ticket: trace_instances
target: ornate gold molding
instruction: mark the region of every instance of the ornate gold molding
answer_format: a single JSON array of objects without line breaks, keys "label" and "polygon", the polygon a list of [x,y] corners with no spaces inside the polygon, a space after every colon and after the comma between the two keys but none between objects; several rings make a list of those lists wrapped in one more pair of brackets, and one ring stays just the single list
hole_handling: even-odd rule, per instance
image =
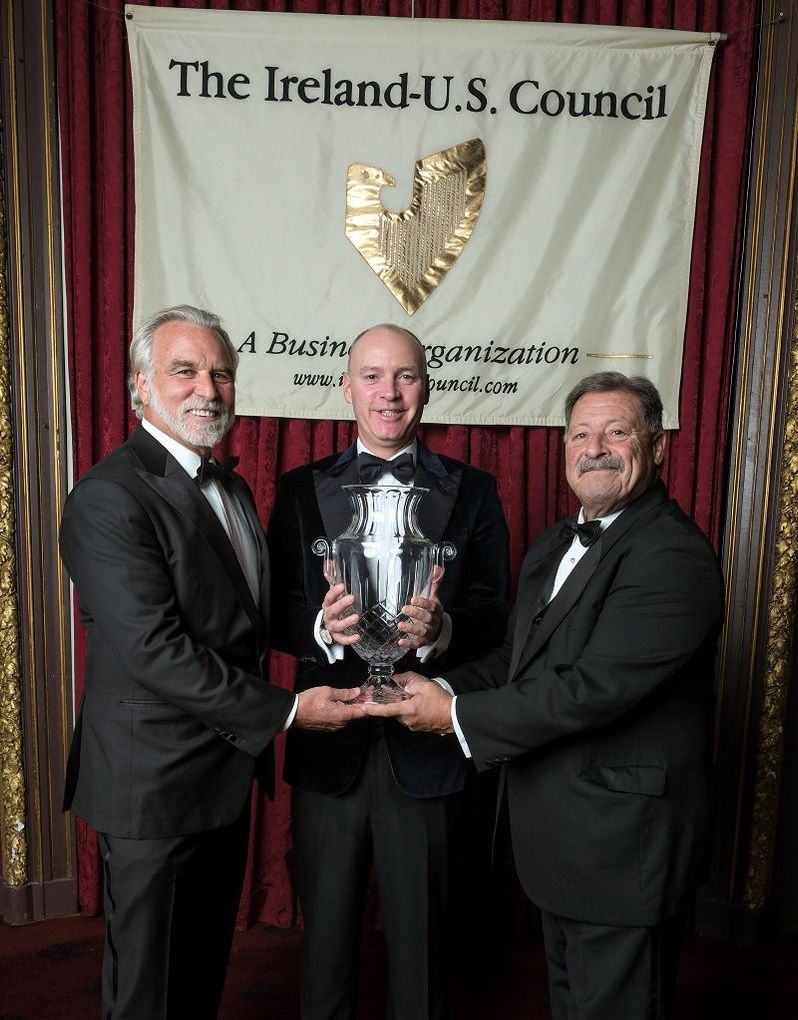
[{"label": "ornate gold molding", "polygon": [[773,581],[767,616],[767,634],[761,690],[762,702],[758,725],[756,762],[752,809],[752,825],[744,892],[745,905],[753,910],[763,909],[768,898],[778,811],[785,714],[792,669],[798,562],[798,301],[793,308],[793,334],[791,338],[786,395],[786,428],[781,463],[773,560]]},{"label": "ornate gold molding", "polygon": [[10,380],[9,314],[6,274],[7,266],[6,223],[3,187],[0,191],[0,808],[0,847],[3,881],[10,886],[22,886],[27,880],[27,842],[25,830],[25,780],[23,762],[22,707],[19,624],[16,579],[15,512],[13,468],[13,425]]}]

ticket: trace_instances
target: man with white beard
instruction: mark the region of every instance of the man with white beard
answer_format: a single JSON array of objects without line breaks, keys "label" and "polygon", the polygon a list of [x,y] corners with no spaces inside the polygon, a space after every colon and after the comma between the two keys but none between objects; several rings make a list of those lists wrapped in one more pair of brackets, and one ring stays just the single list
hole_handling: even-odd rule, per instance
[{"label": "man with white beard", "polygon": [[67,768],[65,804],[98,831],[103,865],[106,941],[103,965],[103,1016],[115,1020],[211,1020],[216,1017],[224,982],[247,855],[250,788],[255,775],[271,796],[274,788],[272,738],[289,726],[335,730],[363,713],[348,703],[359,691],[316,688],[296,695],[267,683],[269,574],[267,547],[251,492],[230,461],[220,464],[208,456],[234,422],[236,353],[217,316],[187,305],[160,311],[140,327],[131,343],[129,385],[134,409],[143,422],[124,445],[92,468],[73,489],[65,505],[60,540],[62,558],[79,594],[81,615],[89,636],[84,695]]}]

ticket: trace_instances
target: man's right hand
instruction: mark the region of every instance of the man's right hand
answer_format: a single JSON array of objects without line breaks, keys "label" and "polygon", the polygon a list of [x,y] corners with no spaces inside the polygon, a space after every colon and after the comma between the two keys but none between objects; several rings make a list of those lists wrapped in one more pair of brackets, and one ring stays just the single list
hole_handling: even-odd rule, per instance
[{"label": "man's right hand", "polygon": [[405,700],[384,704],[370,704],[363,707],[369,716],[395,717],[412,731],[429,732],[446,735],[454,732],[452,720],[452,696],[438,683],[417,673],[409,672],[392,677],[395,681],[410,697]]},{"label": "man's right hand", "polygon": [[299,694],[297,710],[292,725],[308,730],[334,731],[342,728],[351,721],[366,717],[362,706],[348,704],[360,695],[360,688],[340,689],[323,686],[307,690]]},{"label": "man's right hand", "polygon": [[334,584],[328,591],[322,603],[322,615],[323,625],[329,632],[334,641],[341,645],[352,645],[361,639],[358,633],[346,633],[349,629],[355,626],[359,620],[359,615],[350,611],[354,603],[354,596],[347,594],[343,584]]}]

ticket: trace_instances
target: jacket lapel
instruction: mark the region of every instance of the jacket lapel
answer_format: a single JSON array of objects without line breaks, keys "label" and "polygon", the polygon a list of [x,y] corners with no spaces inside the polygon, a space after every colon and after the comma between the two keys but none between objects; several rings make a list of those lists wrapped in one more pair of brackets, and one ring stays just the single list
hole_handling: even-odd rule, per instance
[{"label": "jacket lapel", "polygon": [[[268,626],[270,610],[270,581],[268,549],[264,530],[259,518],[254,500],[250,490],[241,477],[234,473],[231,477],[231,487],[237,496],[247,522],[254,542],[258,560],[259,594],[259,604],[256,608],[260,615],[262,625]],[[249,586],[245,581],[246,592],[249,592]]]},{"label": "jacket lapel", "polygon": [[[603,541],[602,535],[588,550],[571,572],[556,595],[549,603],[539,623],[529,635],[519,655],[514,669],[511,674],[513,678],[537,653],[578,600],[600,560]],[[570,543],[561,549],[556,559],[552,557],[552,569],[556,570],[561,559]]]},{"label": "jacket lapel", "polygon": [[[165,448],[140,427],[128,441],[140,459],[142,466],[137,472],[144,482],[161,498],[170,504],[204,535],[231,581],[244,608],[253,623],[260,628],[263,623],[232,545],[223,527],[200,489]],[[242,498],[241,503],[249,517],[245,502]],[[240,479],[235,490],[240,493]]]},{"label": "jacket lapel", "polygon": [[[554,631],[575,605],[600,562],[627,532],[661,504],[667,498],[663,484],[657,481],[637,500],[628,507],[599,537],[574,568],[556,595],[549,603],[545,613],[537,626],[532,630],[531,624],[534,614],[526,610],[526,629],[520,641],[523,622],[519,621],[513,649],[513,659],[509,673],[511,682],[544,645]],[[562,544],[549,555],[546,562],[555,571],[569,544]],[[543,580],[540,585],[530,584],[528,588],[533,597],[539,591]],[[527,595],[526,583],[523,594]]]},{"label": "jacket lapel", "polygon": [[342,490],[343,485],[358,484],[359,480],[357,471],[356,444],[352,444],[327,470],[314,470],[313,477],[316,498],[325,534],[330,541],[342,534],[352,520],[353,508],[347,493]]},{"label": "jacket lapel", "polygon": [[550,579],[555,575],[560,561],[568,547],[568,543],[559,541],[556,536],[552,536],[552,542],[547,544],[547,550],[541,550],[541,554],[525,563],[519,580],[518,591],[514,614],[513,652],[509,672],[510,678],[515,675],[521,655],[525,654],[526,646],[534,622],[547,605],[544,595]]},{"label": "jacket lapel", "polygon": [[428,488],[428,492],[420,502],[418,516],[422,533],[430,540],[437,543],[441,540],[450,520],[459,493],[462,477],[462,469],[456,469],[449,474],[438,457],[419,442],[417,446],[418,462],[413,484],[419,487]]}]

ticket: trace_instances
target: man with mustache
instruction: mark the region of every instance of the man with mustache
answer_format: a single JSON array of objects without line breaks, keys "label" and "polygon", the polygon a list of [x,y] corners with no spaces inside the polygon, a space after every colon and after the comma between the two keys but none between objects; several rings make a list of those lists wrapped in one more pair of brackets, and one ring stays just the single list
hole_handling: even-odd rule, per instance
[{"label": "man with mustache", "polygon": [[464,752],[481,769],[502,767],[516,866],[526,894],[541,908],[553,1014],[556,1020],[661,1020],[671,1015],[679,944],[690,917],[693,894],[705,871],[710,823],[709,776],[712,681],[716,644],[722,621],[722,583],[716,559],[704,536],[667,496],[659,475],[666,443],[659,395],[649,380],[608,372],[584,378],[566,398],[565,460],[567,481],[582,504],[578,519],[554,526],[531,546],[522,569],[517,599],[505,643],[481,659],[443,674],[455,698],[439,684],[411,674],[406,690],[414,696],[400,705],[366,708],[371,715],[398,716],[414,731],[456,732]]},{"label": "man with mustache", "polygon": [[233,424],[237,354],[217,316],[187,305],[159,312],[140,326],[131,344],[129,389],[141,425],[120,448],[93,467],[69,494],[61,523],[60,553],[79,594],[81,616],[89,634],[85,689],[68,762],[64,803],[98,832],[103,866],[106,937],[102,979],[103,1016],[113,1020],[214,1020],[221,997],[247,855],[250,789],[255,774],[270,794],[274,792],[272,737],[288,726],[335,730],[363,712],[347,703],[359,690],[310,689],[297,696],[267,683],[269,584],[268,552],[251,491],[230,465],[213,462],[208,455]]},{"label": "man with mustache", "polygon": [[[509,611],[505,596],[508,555],[507,530],[493,475],[430,450],[416,436],[430,390],[424,348],[415,335],[396,325],[384,324],[365,330],[352,344],[342,390],[357,420],[358,440],[346,450],[287,473],[281,481],[268,530],[274,565],[274,644],[300,658],[296,689],[321,684],[347,687],[366,681],[366,665],[353,651],[353,598],[339,584],[330,588],[311,545],[317,537],[337,538],[352,519],[352,506],[343,486],[351,484],[414,485],[428,490],[419,507],[419,524],[428,539],[453,543],[458,555],[447,566],[438,593],[430,599],[415,597],[403,625],[404,665],[431,671],[454,666],[486,651],[503,636]],[[396,722],[361,721],[336,734],[288,732],[285,775],[293,787],[294,858],[304,925],[301,1002],[301,1020],[355,1020],[359,943],[371,867],[373,862],[389,956],[386,1016],[391,1020],[440,1020],[444,1012],[443,935],[452,823],[466,779],[467,764],[454,737],[410,733]]]}]

